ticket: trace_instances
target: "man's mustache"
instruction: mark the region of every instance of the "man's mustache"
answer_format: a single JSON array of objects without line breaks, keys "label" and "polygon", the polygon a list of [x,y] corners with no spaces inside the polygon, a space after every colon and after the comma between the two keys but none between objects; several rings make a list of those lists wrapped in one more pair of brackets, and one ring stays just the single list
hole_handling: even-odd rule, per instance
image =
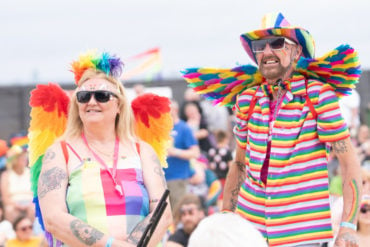
[{"label": "man's mustache", "polygon": [[280,63],[280,59],[276,56],[275,56],[269,55],[271,56],[267,56],[263,58],[261,62],[262,62],[264,65],[265,61],[273,59],[278,61],[278,63]]}]

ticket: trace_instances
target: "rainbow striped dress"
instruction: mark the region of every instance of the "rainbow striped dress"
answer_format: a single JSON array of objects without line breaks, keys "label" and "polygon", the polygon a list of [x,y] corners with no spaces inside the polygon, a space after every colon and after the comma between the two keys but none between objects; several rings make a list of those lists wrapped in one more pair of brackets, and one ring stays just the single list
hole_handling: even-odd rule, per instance
[{"label": "rainbow striped dress", "polygon": [[[144,185],[140,156],[138,155],[127,157],[119,157],[117,167],[117,181],[122,185],[123,193],[122,197],[115,189],[115,185],[112,179],[108,173],[98,162],[87,157],[78,157],[71,155],[68,164],[78,162],[79,166],[70,171],[69,178],[69,184],[66,199],[68,209],[70,214],[78,218],[104,233],[113,236],[121,236],[129,234],[137,224],[149,214],[149,198],[147,190]],[[109,218],[114,217],[113,221]]]},{"label": "rainbow striped dress", "polygon": [[[314,80],[309,80],[307,90],[305,79],[302,75],[294,75],[290,82],[290,88],[283,97],[270,135],[269,133],[270,101],[266,83],[248,89],[239,95],[235,106],[237,121],[234,131],[238,145],[246,150],[246,179],[240,190],[238,199],[237,212],[255,225],[268,241],[269,246],[291,246],[332,241],[332,235],[328,185],[327,159],[328,149],[327,143],[336,141],[349,137],[347,127],[341,115],[336,95],[330,85]],[[266,183],[261,182],[261,170],[266,157],[269,134],[271,141],[270,159]],[[316,111],[317,117],[313,116],[306,101],[307,93]],[[253,97],[258,97],[251,116],[248,121],[249,106]]]}]

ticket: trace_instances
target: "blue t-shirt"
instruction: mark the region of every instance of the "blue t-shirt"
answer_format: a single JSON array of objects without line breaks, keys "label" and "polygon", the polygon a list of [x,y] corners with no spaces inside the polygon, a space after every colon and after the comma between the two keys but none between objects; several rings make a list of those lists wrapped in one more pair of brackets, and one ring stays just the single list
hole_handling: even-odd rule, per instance
[{"label": "blue t-shirt", "polygon": [[[187,179],[193,175],[194,171],[191,170],[189,160],[186,160],[175,157],[169,156],[167,159],[168,164],[168,168],[164,169],[165,175],[166,180],[183,179]],[[174,141],[174,147],[180,149],[188,149],[193,146],[198,144],[196,139],[191,129],[184,121],[180,120],[179,122],[175,124],[173,129],[171,135]]]}]

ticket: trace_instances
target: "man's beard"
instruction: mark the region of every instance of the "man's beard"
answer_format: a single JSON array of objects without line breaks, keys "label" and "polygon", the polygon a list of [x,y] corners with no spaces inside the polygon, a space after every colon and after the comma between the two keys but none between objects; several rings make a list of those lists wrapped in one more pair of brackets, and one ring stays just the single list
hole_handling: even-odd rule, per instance
[{"label": "man's beard", "polygon": [[190,222],[192,223],[187,223],[183,224],[183,229],[185,233],[190,234],[193,232],[196,227],[197,227],[198,223],[196,223]]},{"label": "man's beard", "polygon": [[[259,70],[264,78],[272,80],[277,79],[285,77],[284,76],[290,68],[291,67],[291,63],[286,67],[282,66],[280,62],[280,59],[275,56],[270,56],[262,59],[260,64],[259,66]],[[266,60],[273,59],[277,60],[277,65],[275,68],[271,69],[264,68],[265,64],[264,63]]]}]

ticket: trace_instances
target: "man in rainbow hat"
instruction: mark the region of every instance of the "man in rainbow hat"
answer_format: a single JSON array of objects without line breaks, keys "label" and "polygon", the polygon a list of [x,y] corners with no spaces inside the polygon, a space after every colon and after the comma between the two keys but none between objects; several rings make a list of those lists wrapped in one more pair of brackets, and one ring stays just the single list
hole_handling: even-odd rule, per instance
[{"label": "man in rainbow hat", "polygon": [[216,104],[234,107],[237,119],[234,131],[237,143],[235,160],[229,171],[225,186],[223,206],[224,211],[235,211],[250,221],[264,236],[270,246],[318,246],[333,239],[331,224],[328,186],[327,155],[330,147],[339,159],[343,175],[343,190],[344,206],[341,227],[335,241],[336,246],[359,246],[355,235],[359,200],[361,193],[360,165],[357,159],[350,141],[347,127],[341,115],[337,98],[348,94],[358,81],[360,72],[357,54],[348,44],[340,46],[322,58],[314,59],[315,44],[311,34],[305,29],[291,26],[281,13],[265,15],[261,29],[246,33],[241,35],[241,41],[248,55],[259,66],[246,65],[231,69],[190,68],[184,71],[184,77],[192,88]]}]

